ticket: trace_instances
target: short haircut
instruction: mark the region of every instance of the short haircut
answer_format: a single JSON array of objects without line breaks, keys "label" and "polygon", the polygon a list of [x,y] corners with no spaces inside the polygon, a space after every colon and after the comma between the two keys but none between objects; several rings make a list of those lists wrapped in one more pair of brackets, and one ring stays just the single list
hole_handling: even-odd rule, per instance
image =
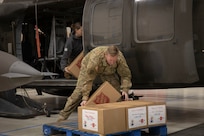
[{"label": "short haircut", "polygon": [[71,28],[75,31],[76,28],[78,30],[82,27],[81,22],[77,22],[73,24],[72,23]]},{"label": "short haircut", "polygon": [[106,54],[109,54],[113,57],[119,54],[119,49],[114,45],[112,45],[108,47],[106,51]]}]

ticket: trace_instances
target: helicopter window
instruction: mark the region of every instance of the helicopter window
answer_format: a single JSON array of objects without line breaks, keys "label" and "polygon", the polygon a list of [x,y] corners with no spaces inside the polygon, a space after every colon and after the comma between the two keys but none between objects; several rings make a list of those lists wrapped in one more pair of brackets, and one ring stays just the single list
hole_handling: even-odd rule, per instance
[{"label": "helicopter window", "polygon": [[145,42],[151,42],[164,41],[172,39],[174,34],[174,1],[172,0],[135,0],[134,9],[134,37],[135,41],[140,43]]},{"label": "helicopter window", "polygon": [[122,0],[112,1],[108,0],[105,2],[103,1],[99,3],[97,3],[93,9],[94,10],[92,15],[91,33],[92,37],[92,43],[97,46],[103,45],[114,44],[120,44],[122,39],[122,9],[123,5]]}]

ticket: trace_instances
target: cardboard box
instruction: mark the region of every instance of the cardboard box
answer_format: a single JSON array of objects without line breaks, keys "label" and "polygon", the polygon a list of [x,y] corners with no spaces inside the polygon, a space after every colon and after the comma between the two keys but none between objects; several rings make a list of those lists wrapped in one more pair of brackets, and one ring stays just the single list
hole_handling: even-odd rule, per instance
[{"label": "cardboard box", "polygon": [[159,102],[145,101],[141,100],[138,100],[134,101],[127,101],[117,102],[104,105],[106,104],[104,104],[100,106],[119,107],[125,107],[126,111],[126,123],[125,121],[127,131],[132,130],[143,128],[147,128],[149,126],[157,126],[162,125],[166,123],[166,108],[165,103]]},{"label": "cardboard box", "polygon": [[83,51],[74,59],[74,60],[70,65],[66,67],[71,73],[74,77],[78,78],[81,66],[81,62],[84,56]]},{"label": "cardboard box", "polygon": [[123,132],[126,131],[125,116],[125,108],[123,107],[104,107],[100,105],[102,104],[98,104],[96,105],[82,106],[78,107],[78,129],[82,131],[89,132],[93,132],[101,134],[111,134],[119,132]]},{"label": "cardboard box", "polygon": [[121,107],[125,107],[126,113],[126,117],[125,115],[126,121],[125,120],[126,127],[126,131],[139,129],[142,128],[146,128],[147,126],[147,120],[148,122],[147,115],[147,105],[150,103],[135,101],[121,101],[123,102],[111,103],[112,107],[115,106],[113,107],[117,106]]},{"label": "cardboard box", "polygon": [[[78,108],[78,118],[79,129],[85,131],[89,131],[93,132],[94,131],[101,134],[108,134],[118,132],[133,130],[155,126],[159,126],[165,124],[166,124],[166,104],[163,102],[157,102],[145,101],[138,100],[134,101],[128,101],[116,102],[100,104],[84,106]],[[94,127],[97,123],[98,128],[93,130],[94,129],[89,126],[88,128],[86,125],[87,121],[86,118],[90,119],[88,117],[98,120],[98,123],[97,121],[88,124],[92,124]],[[121,126],[121,124],[125,125],[126,126]],[[117,128],[112,128],[112,127],[116,127]],[[124,129],[123,127],[125,127],[125,131]],[[86,110],[84,111],[81,110]]]},{"label": "cardboard box", "polygon": [[87,102],[86,105],[90,105],[99,104],[108,103],[115,102],[120,99],[121,95],[109,82],[105,81],[91,96]]},{"label": "cardboard box", "polygon": [[143,104],[147,106],[147,123],[148,127],[154,126],[158,126],[166,124],[167,120],[166,105],[166,103],[164,102],[147,101],[142,100],[138,100],[134,101],[128,101],[126,102],[130,105],[135,104],[135,105],[139,104]]},{"label": "cardboard box", "polygon": [[167,120],[166,105],[164,102],[151,102],[153,103],[147,106],[148,118],[148,126],[159,126],[165,124],[166,124]]}]

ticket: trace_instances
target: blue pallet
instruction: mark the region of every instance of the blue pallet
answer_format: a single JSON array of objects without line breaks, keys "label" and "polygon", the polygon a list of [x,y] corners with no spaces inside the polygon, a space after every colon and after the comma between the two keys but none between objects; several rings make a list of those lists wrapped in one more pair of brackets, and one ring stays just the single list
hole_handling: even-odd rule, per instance
[{"label": "blue pallet", "polygon": [[[43,127],[43,132],[44,136],[50,136],[54,134],[65,133],[66,135],[67,136],[79,135],[82,136],[101,136],[100,134],[94,133],[84,132],[77,129],[78,127],[77,121],[73,120],[73,121],[57,123],[48,124],[44,124]],[[147,129],[149,129],[149,133],[148,136],[167,136],[167,129],[166,125],[162,125],[164,126],[151,127]],[[142,136],[142,130],[138,129],[140,130],[135,130],[124,132],[120,132],[111,134],[107,134],[104,136],[113,136],[117,135],[128,136]]]}]

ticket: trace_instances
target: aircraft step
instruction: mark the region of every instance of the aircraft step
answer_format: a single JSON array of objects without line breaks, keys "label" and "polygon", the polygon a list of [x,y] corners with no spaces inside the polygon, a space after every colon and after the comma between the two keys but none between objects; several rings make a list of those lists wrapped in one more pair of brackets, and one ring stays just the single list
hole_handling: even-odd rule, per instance
[{"label": "aircraft step", "polygon": [[62,135],[71,136],[107,136],[167,136],[167,129],[166,125],[153,127],[149,128],[146,128],[150,131],[146,132],[145,133],[144,129],[133,130],[125,132],[119,132],[111,134],[107,134],[105,135],[96,133],[86,132],[78,130],[78,126],[77,119],[67,119],[69,120],[65,121],[58,123],[58,122],[46,124],[43,125],[43,130],[44,136]]}]

